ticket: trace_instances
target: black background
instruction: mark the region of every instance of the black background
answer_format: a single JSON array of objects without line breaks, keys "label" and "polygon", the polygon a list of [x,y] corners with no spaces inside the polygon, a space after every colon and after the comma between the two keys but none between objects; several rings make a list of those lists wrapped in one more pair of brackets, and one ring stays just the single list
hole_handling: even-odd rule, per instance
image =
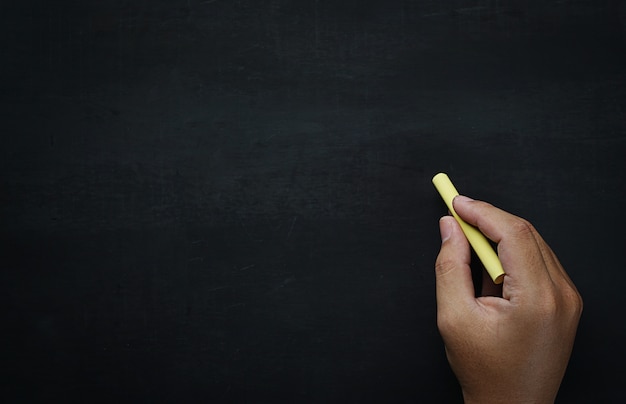
[{"label": "black background", "polygon": [[621,1],[336,1],[238,0],[1,1],[1,169],[2,401],[16,402],[50,401],[235,402],[460,402],[460,391],[448,365],[436,326],[433,263],[439,247],[437,220],[446,210],[429,180],[438,171],[447,171],[462,193],[486,200],[532,221],[557,253],[586,301],[576,345],[558,402],[624,402],[625,308],[624,160],[626,147],[626,8]]}]

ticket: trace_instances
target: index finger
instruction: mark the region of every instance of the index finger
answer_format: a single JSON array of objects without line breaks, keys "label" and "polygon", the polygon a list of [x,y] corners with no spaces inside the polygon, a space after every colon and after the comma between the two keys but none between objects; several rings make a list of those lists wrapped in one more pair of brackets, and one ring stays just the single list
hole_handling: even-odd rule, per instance
[{"label": "index finger", "polygon": [[462,219],[475,226],[490,239],[498,244],[498,255],[506,273],[504,280],[504,293],[511,289],[516,290],[520,287],[527,290],[539,290],[541,285],[550,285],[551,279],[535,236],[536,231],[528,221],[497,208],[486,202],[476,201],[463,196],[459,196],[454,199],[453,204],[455,210]]}]

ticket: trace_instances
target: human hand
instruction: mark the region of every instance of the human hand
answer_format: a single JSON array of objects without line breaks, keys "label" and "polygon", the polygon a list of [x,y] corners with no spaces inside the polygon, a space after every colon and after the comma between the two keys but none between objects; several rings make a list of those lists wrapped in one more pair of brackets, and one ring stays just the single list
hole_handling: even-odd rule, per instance
[{"label": "human hand", "polygon": [[437,323],[444,342],[448,360],[461,386],[466,403],[550,403],[554,402],[570,356],[583,304],[580,295],[553,252],[529,222],[483,202],[460,196],[453,201],[454,210],[461,218],[473,225],[498,245],[498,254],[506,273],[502,285],[497,286],[485,275],[481,297],[475,297],[470,267],[470,247],[459,225],[451,215],[440,219],[442,244],[436,263]]}]

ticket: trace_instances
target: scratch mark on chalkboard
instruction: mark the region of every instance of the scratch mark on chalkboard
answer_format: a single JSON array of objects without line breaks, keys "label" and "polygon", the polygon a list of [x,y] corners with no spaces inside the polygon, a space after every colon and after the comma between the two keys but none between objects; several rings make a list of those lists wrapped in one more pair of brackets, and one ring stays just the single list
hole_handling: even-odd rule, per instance
[{"label": "scratch mark on chalkboard", "polygon": [[238,269],[240,270],[238,271],[242,271],[255,267],[256,264],[250,264],[252,265],[248,265]]},{"label": "scratch mark on chalkboard", "polygon": [[288,240],[293,230],[295,223],[297,219],[297,216],[294,216],[290,229],[287,235],[287,238]]},{"label": "scratch mark on chalkboard", "polygon": [[287,285],[295,280],[295,278],[294,277],[291,277],[287,278],[279,284],[269,292],[271,294],[276,292],[280,289],[284,288]]}]

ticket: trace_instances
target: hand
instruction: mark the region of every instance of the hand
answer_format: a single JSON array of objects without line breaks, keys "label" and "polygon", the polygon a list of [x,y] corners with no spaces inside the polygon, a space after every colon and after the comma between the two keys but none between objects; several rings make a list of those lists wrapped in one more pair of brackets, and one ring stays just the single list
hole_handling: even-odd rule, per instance
[{"label": "hand", "polygon": [[453,202],[454,209],[461,218],[473,225],[498,245],[498,254],[506,273],[502,286],[495,286],[487,275],[480,298],[475,296],[470,267],[470,247],[458,223],[450,215],[440,219],[442,245],[436,263],[437,322],[444,341],[448,360],[461,386],[466,403],[550,403],[554,402],[570,356],[583,305],[581,296],[552,251],[530,223],[486,203],[459,196]]}]

